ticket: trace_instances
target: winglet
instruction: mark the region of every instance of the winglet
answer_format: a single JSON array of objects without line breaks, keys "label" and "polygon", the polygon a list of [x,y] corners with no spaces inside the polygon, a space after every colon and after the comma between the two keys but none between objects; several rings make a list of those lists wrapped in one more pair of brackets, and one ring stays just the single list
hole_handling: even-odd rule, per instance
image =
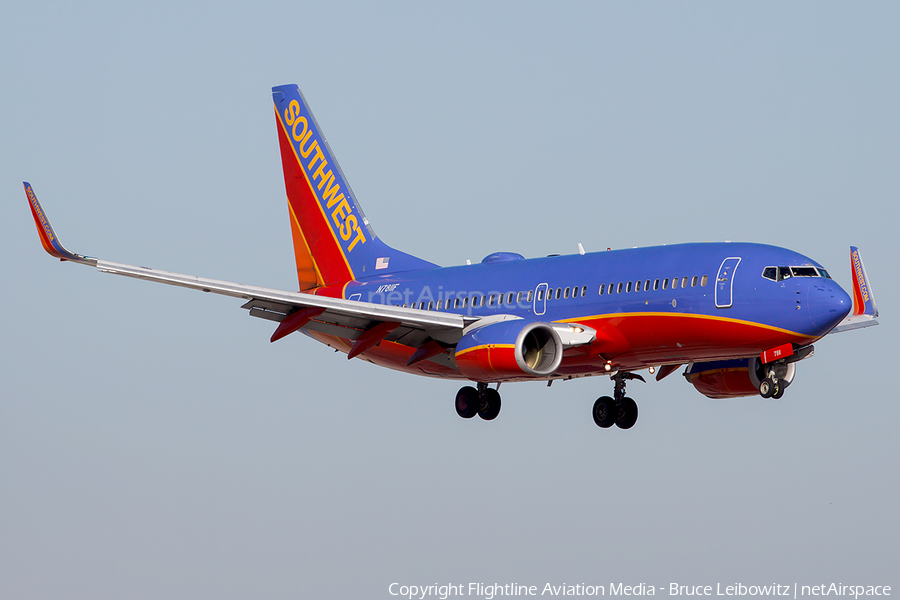
[{"label": "winglet", "polygon": [[868,315],[874,318],[879,314],[875,304],[874,297],[872,292],[861,256],[857,247],[851,246],[851,265],[853,273],[853,309],[851,314],[855,316],[864,315]]},{"label": "winglet", "polygon": [[56,235],[32,188],[31,183],[23,182],[25,190],[42,245],[49,254],[63,261],[71,261],[96,266],[97,259],[70,252],[62,244]]},{"label": "winglet", "polygon": [[852,285],[852,295],[853,307],[849,315],[831,331],[834,333],[871,326],[879,324],[876,318],[879,314],[860,253],[857,247],[850,246],[851,269],[853,278]]}]

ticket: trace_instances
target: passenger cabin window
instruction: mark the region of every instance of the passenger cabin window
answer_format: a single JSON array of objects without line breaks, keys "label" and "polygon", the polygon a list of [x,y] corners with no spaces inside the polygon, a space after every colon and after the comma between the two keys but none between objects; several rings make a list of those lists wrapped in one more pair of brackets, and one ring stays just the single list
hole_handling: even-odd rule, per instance
[{"label": "passenger cabin window", "polygon": [[682,278],[681,285],[682,288],[686,288],[687,286],[688,281],[688,277],[686,276]]},{"label": "passenger cabin window", "polygon": [[442,310],[442,300],[438,300],[437,302],[436,309],[437,310]]},{"label": "passenger cabin window", "polygon": [[630,293],[631,291],[632,286],[632,282],[628,281],[626,285],[626,293]]},{"label": "passenger cabin window", "polygon": [[676,289],[678,288],[678,284],[679,280],[677,277],[672,279],[672,289]]},{"label": "passenger cabin window", "polygon": [[531,289],[529,292],[528,290],[527,298],[526,302],[532,302],[533,291]]},{"label": "passenger cabin window", "polygon": [[587,286],[582,286],[582,290],[581,295],[582,297],[586,297],[587,291]]},{"label": "passenger cabin window", "polygon": [[507,304],[513,304],[514,297],[514,293],[513,292],[509,292],[507,298]]},{"label": "passenger cabin window", "polygon": [[666,277],[663,281],[663,290],[664,290],[668,289],[669,279],[667,278]]},{"label": "passenger cabin window", "polygon": [[599,295],[603,295],[604,293],[605,284],[601,284],[599,288]]},{"label": "passenger cabin window", "polygon": [[644,289],[645,291],[649,291],[650,289],[650,281],[649,279],[645,281],[644,285]]},{"label": "passenger cabin window", "polygon": [[557,288],[556,290],[555,299],[557,299],[557,300],[561,298],[561,288]]},{"label": "passenger cabin window", "polygon": [[693,276],[691,280],[691,287],[696,287],[698,282],[698,278],[697,276]]},{"label": "passenger cabin window", "polygon": [[568,299],[569,295],[569,292],[570,288],[568,287],[567,287],[564,289],[563,296],[564,299]]},{"label": "passenger cabin window", "polygon": [[621,282],[619,282],[616,289],[616,293],[622,293],[623,283]]},{"label": "passenger cabin window", "polygon": [[701,279],[701,284],[700,282],[701,287],[706,287],[708,282],[708,277],[707,275],[703,275]]}]

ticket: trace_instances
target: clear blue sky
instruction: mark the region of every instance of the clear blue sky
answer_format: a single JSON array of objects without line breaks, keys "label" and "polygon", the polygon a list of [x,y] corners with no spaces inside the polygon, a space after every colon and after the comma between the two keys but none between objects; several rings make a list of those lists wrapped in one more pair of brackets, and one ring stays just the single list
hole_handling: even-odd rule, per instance
[{"label": "clear blue sky", "polygon": [[[0,10],[0,246],[5,258],[0,303],[0,580],[4,598],[389,598],[389,583],[482,582],[636,584],[845,583],[899,586],[900,510],[896,345],[900,100],[900,10],[896,3],[415,3],[251,3],[53,3],[8,1]],[[629,387],[642,412],[633,431],[599,430],[590,419],[592,400],[611,391],[609,379],[503,386],[504,410],[494,423],[458,419],[451,404],[458,383],[409,377],[338,355],[300,335],[270,345],[273,324],[248,317],[233,300],[108,275],[51,260],[39,245],[20,181],[30,180],[68,248],[111,260],[283,289],[296,287],[270,87],[299,83],[375,230],[391,245],[446,266],[505,250],[529,256],[687,241],[740,240],[782,245],[816,258],[846,287],[849,282],[849,244],[861,247],[882,316],[882,326],[822,340],[782,401],[705,399],[679,376]]]}]

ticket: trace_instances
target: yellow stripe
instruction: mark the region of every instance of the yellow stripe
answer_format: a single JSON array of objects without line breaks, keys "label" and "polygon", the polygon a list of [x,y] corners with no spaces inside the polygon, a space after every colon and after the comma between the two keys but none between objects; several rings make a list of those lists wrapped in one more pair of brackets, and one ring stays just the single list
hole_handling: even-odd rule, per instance
[{"label": "yellow stripe", "polygon": [[513,348],[516,346],[513,344],[484,344],[476,346],[466,349],[460,352],[456,352],[455,356],[459,357],[464,354],[477,350],[483,349],[502,348]]},{"label": "yellow stripe", "polygon": [[725,322],[770,330],[777,332],[792,335],[801,338],[815,339],[814,337],[781,328],[760,323],[725,317],[707,315],[680,313],[650,312],[635,312],[631,313],[611,313],[579,317],[572,317],[555,321],[557,323],[570,323],[584,321],[594,319],[609,319],[641,316],[670,317],[690,318]]},{"label": "yellow stripe", "polygon": [[[329,220],[322,208],[319,198],[314,189],[305,168],[296,151],[291,136],[287,130],[277,106],[273,103],[278,121],[282,128],[288,141],[297,162],[313,196],[315,203],[319,209],[328,228],[339,250],[339,252],[351,276],[351,280],[355,279],[355,275],[346,258],[343,248],[338,240]],[[344,192],[349,194],[349,189]],[[355,203],[355,198],[351,197]],[[345,180],[344,184],[347,185]]]}]

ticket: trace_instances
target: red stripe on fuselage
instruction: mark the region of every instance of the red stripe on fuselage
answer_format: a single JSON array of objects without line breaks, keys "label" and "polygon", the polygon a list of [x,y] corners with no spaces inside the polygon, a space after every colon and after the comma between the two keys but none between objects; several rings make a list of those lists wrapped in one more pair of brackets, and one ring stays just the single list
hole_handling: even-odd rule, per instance
[{"label": "red stripe on fuselage", "polygon": [[[518,377],[488,377],[489,373],[484,373],[484,379],[490,381],[522,381],[573,376],[605,375],[604,365],[609,359],[618,370],[638,370],[653,366],[748,357],[784,343],[808,344],[818,339],[765,325],[700,315],[675,315],[660,313],[636,313],[570,319],[565,322],[583,324],[598,331],[598,339],[590,346],[582,346],[566,350],[560,367],[549,377],[533,378],[525,375]],[[457,370],[426,360],[409,367],[405,365],[416,349],[394,342],[385,341],[359,355],[378,365],[414,374],[451,379],[468,379]],[[306,332],[312,337],[346,353],[352,348],[354,341],[314,332]]]},{"label": "red stripe on fuselage", "polygon": [[458,368],[472,380],[489,382],[500,381],[507,381],[511,378],[518,378],[524,375],[515,358],[515,350],[513,344],[490,344],[467,349],[456,355],[456,361]]},{"label": "red stripe on fuselage", "polygon": [[[637,313],[599,316],[570,320],[566,322],[582,324],[597,330],[598,334],[588,357],[573,357],[572,363],[601,355],[607,359],[612,359],[619,369],[637,369],[664,363],[689,362],[751,356],[770,348],[787,343],[805,345],[818,339],[774,327],[726,318],[697,315],[680,315],[660,313]],[[563,366],[568,364],[564,357]]]}]

